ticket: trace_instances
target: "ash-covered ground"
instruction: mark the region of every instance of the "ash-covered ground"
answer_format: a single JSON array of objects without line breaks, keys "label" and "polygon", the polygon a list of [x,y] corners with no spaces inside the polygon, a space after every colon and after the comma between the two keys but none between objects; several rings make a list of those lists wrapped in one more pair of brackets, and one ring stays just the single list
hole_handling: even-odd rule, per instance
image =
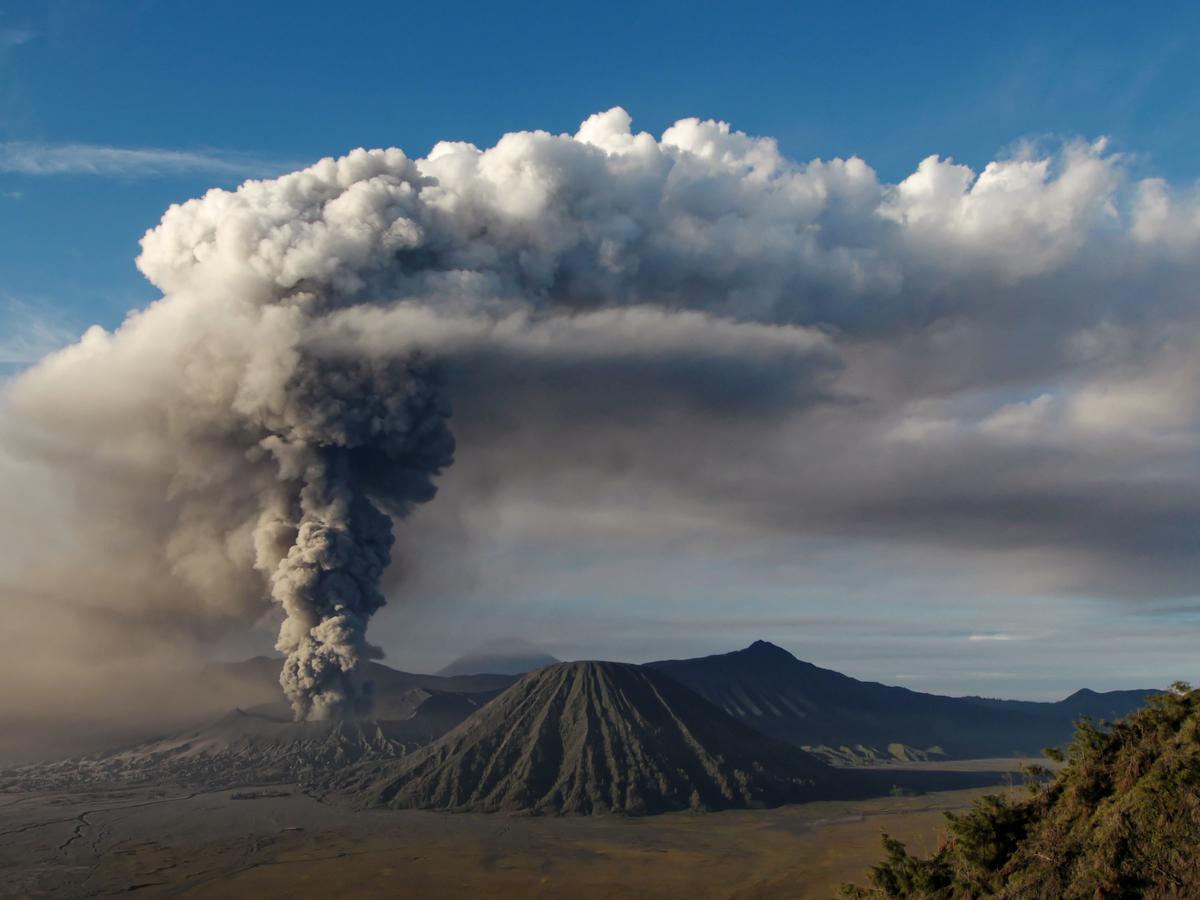
[{"label": "ash-covered ground", "polygon": [[0,772],[0,790],[37,791],[172,785],[208,791],[254,783],[310,780],[313,776],[373,759],[392,759],[423,745],[438,734],[421,721],[360,720],[325,722],[296,722],[278,719],[268,714],[237,709],[208,726],[118,750],[47,763],[29,765]]},{"label": "ash-covered ground", "polygon": [[352,810],[326,805],[294,785],[272,784],[217,791],[148,787],[109,792],[0,794],[0,898],[161,897],[215,898],[378,897],[640,897],[830,897],[842,881],[860,879],[866,866],[877,860],[881,829],[923,852],[936,846],[944,811],[964,808],[980,789],[859,801],[806,803],[775,809],[630,818],[623,816],[554,817],[441,813],[406,810]]}]

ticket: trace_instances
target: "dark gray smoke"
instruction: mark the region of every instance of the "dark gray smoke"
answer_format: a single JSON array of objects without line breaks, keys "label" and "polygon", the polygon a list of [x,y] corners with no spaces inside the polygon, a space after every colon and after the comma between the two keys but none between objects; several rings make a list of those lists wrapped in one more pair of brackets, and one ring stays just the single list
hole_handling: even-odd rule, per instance
[{"label": "dark gray smoke", "polygon": [[269,575],[271,594],[287,613],[276,647],[287,655],[280,681],[299,719],[320,719],[367,713],[371,706],[371,684],[362,677],[365,661],[383,654],[365,640],[368,620],[386,602],[378,586],[389,561],[393,540],[391,516],[403,517],[413,505],[434,497],[433,477],[452,461],[453,441],[446,424],[447,409],[422,366],[408,359],[374,365],[355,360],[317,362],[302,360],[288,384],[287,415],[262,422],[271,432],[257,444],[271,456],[278,469],[278,496],[264,512],[258,532],[259,564]]}]

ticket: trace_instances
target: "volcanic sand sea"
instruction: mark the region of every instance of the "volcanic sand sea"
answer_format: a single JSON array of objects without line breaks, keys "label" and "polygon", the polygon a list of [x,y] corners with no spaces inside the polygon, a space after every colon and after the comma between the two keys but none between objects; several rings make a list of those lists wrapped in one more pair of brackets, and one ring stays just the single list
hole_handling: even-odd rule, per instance
[{"label": "volcanic sand sea", "polygon": [[858,801],[805,803],[772,810],[669,814],[649,817],[541,817],[386,810],[358,812],[327,806],[289,786],[202,793],[165,789],[86,794],[0,795],[0,897],[80,897],[135,893],[140,897],[346,897],[671,897],[831,897],[844,880],[861,881],[865,868],[880,857],[879,835],[884,830],[923,852],[935,847],[944,827],[943,812],[963,808],[987,788]]}]

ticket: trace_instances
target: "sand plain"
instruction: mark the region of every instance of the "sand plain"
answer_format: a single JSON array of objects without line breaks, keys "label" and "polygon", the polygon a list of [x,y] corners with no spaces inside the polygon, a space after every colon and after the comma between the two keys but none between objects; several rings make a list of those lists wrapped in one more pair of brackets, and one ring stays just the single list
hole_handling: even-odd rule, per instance
[{"label": "sand plain", "polygon": [[879,857],[879,835],[885,830],[921,851],[933,849],[943,831],[943,812],[964,808],[981,793],[1008,788],[972,788],[866,800],[814,802],[770,810],[670,814],[640,818],[616,816],[549,817],[397,811],[354,811],[319,801],[292,784],[205,792],[167,787],[116,792],[0,795],[0,897],[108,897],[112,896],[213,898],[532,897],[775,897],[828,898],[845,880],[861,880],[865,868]]}]

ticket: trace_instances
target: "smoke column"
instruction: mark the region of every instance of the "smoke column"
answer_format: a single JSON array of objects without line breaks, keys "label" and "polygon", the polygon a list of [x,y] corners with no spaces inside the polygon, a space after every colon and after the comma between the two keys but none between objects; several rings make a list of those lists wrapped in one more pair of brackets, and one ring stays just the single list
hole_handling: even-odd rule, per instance
[{"label": "smoke column", "polygon": [[[268,573],[272,596],[287,612],[276,647],[287,655],[280,681],[298,719],[322,719],[369,713],[372,684],[361,677],[365,661],[383,655],[366,641],[367,621],[385,603],[378,584],[389,563],[393,539],[391,518],[380,507],[400,516],[413,504],[431,499],[435,491],[430,479],[452,460],[453,441],[444,421],[446,412],[425,376],[416,365],[397,362],[373,371],[348,361],[336,370],[317,367],[291,382],[295,390],[309,393],[292,408],[322,412],[302,428],[285,427],[258,443],[278,465],[280,489],[277,501],[264,513],[255,537],[263,552],[258,562]],[[328,396],[327,385],[338,385],[339,396]],[[270,548],[289,544],[282,558]]]}]

